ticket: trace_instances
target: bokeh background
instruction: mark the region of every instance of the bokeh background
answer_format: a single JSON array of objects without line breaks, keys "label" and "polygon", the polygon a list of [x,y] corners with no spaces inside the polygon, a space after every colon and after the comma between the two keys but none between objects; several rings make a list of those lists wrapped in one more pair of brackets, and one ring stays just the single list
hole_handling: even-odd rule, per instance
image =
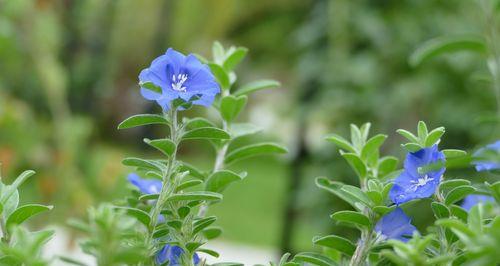
[{"label": "bokeh background", "polygon": [[[127,193],[126,176],[130,170],[120,164],[124,156],[150,153],[141,140],[145,135],[160,134],[147,129],[116,131],[117,124],[128,115],[150,111],[155,107],[141,98],[137,84],[138,73],[170,46],[187,54],[192,51],[209,57],[212,41],[219,40],[225,45],[238,45],[250,48],[249,56],[238,69],[239,82],[271,77],[283,83],[279,89],[259,93],[250,99],[249,110],[239,119],[248,120],[265,128],[264,138],[283,142],[291,152],[282,158],[259,158],[235,165],[235,169],[244,169],[249,172],[248,178],[230,188],[224,196],[224,202],[212,210],[219,218],[218,222],[224,229],[223,240],[278,251],[312,250],[311,238],[315,235],[346,229],[336,227],[328,217],[334,210],[347,207],[337,199],[314,187],[314,177],[321,175],[355,184],[355,178],[332,144],[325,142],[323,137],[330,132],[347,135],[350,123],[372,122],[372,130],[390,135],[382,151],[402,157],[404,153],[399,144],[403,140],[394,133],[397,128],[414,129],[418,120],[424,120],[432,127],[445,126],[447,130],[441,147],[472,150],[499,137],[495,115],[497,108],[484,57],[464,52],[445,55],[413,68],[408,65],[408,57],[423,42],[436,36],[460,34],[482,34],[481,13],[475,1],[367,0],[180,0],[176,1],[94,0],[0,0],[0,158],[3,179],[11,180],[24,169],[34,169],[39,173],[24,187],[22,202],[42,201],[56,206],[50,217],[37,217],[39,223],[48,222],[63,226],[69,217],[82,217],[89,206],[104,201],[112,201]],[[212,163],[212,155],[207,144],[182,149],[182,159],[207,167]],[[414,219],[423,231],[429,221],[430,209],[425,204]],[[456,172],[457,177],[474,178],[472,170]],[[205,113],[203,109],[194,109],[194,113]]]}]

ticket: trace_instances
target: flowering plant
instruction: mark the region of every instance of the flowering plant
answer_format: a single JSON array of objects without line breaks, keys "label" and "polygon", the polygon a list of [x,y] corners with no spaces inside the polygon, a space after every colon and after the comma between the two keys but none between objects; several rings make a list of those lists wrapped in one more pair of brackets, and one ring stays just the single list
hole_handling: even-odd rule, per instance
[{"label": "flowering plant", "polygon": [[[337,235],[330,235],[313,238],[313,244],[324,248],[324,253],[304,252],[295,255],[285,254],[278,265],[301,265],[305,263],[315,265],[493,265],[500,263],[496,248],[500,242],[500,181],[494,183],[474,184],[464,179],[454,179],[444,176],[446,168],[451,168],[459,162],[475,160],[461,150],[439,149],[440,139],[445,131],[443,127],[437,128],[429,132],[424,122],[419,122],[417,135],[402,129],[397,131],[410,142],[401,145],[408,151],[402,170],[398,170],[398,158],[390,156],[380,156],[380,148],[388,136],[379,134],[369,138],[370,123],[364,125],[360,128],[351,124],[351,142],[338,135],[332,135],[326,138],[340,148],[340,153],[351,167],[358,178],[360,186],[358,187],[320,177],[316,179],[316,185],[350,204],[354,210],[345,210],[334,213],[330,216],[338,225],[353,227],[360,231],[359,239],[355,242]],[[426,231],[417,229],[411,222],[411,217],[404,212],[416,202],[425,199],[435,218],[434,224]]]},{"label": "flowering plant", "polygon": [[[246,172],[234,172],[228,168],[232,163],[252,156],[287,152],[285,148],[275,143],[265,142],[237,147],[235,140],[258,133],[260,129],[252,124],[235,122],[237,117],[246,105],[249,94],[263,89],[276,87],[280,84],[271,80],[256,81],[234,89],[237,78],[234,69],[247,53],[247,49],[240,47],[223,48],[217,41],[213,46],[213,59],[209,60],[192,54],[186,56],[170,48],[165,54],[158,57],[139,76],[140,92],[145,99],[155,101],[161,108],[161,114],[139,114],[125,119],[117,128],[124,129],[154,124],[169,128],[169,134],[163,139],[144,139],[145,144],[158,151],[164,156],[160,159],[147,159],[132,157],[123,160],[123,164],[135,170],[127,178],[136,189],[126,200],[117,205],[104,205],[90,211],[88,223],[72,221],[72,225],[88,234],[88,238],[82,245],[84,251],[96,257],[98,265],[204,265],[206,256],[219,257],[218,252],[202,247],[205,243],[221,234],[221,229],[213,225],[218,218],[207,214],[210,206],[221,201],[223,192],[230,184],[246,177]],[[179,159],[178,146],[190,144],[192,140],[205,140],[211,144],[216,153],[212,169],[203,171]],[[196,106],[214,106],[221,120],[215,122],[199,117],[193,118],[181,117],[182,111]],[[119,231],[115,234],[108,234],[103,238],[103,232]]]}]

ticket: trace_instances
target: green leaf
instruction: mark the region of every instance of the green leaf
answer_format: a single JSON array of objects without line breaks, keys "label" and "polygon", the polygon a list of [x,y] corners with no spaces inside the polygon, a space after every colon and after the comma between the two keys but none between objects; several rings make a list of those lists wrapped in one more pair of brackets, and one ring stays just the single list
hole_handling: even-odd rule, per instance
[{"label": "green leaf", "polygon": [[365,160],[373,153],[379,150],[380,146],[383,144],[387,137],[387,135],[379,134],[369,139],[364,146],[361,153],[361,157]]},{"label": "green leaf", "polygon": [[378,173],[379,177],[384,177],[388,175],[390,173],[396,170],[397,166],[399,161],[398,158],[391,156],[387,156],[380,159],[378,165]]},{"label": "green leaf", "polygon": [[408,151],[414,153],[412,152],[416,152],[422,149],[422,146],[418,145],[420,144],[414,143],[407,143],[402,145],[404,149],[405,148]]},{"label": "green leaf", "polygon": [[338,265],[336,262],[329,258],[323,255],[313,252],[303,252],[299,253],[294,256],[294,260],[305,263],[321,266],[333,266]]},{"label": "green leaf", "polygon": [[222,233],[222,229],[219,227],[209,227],[211,228],[206,228],[203,230],[202,231],[203,234],[207,240],[213,239],[219,237]]},{"label": "green leaf", "polygon": [[230,133],[232,137],[232,139],[235,139],[241,137],[255,134],[263,130],[259,127],[255,125],[248,123],[232,123],[230,127]]},{"label": "green leaf", "polygon": [[235,49],[230,49],[226,55],[226,58],[223,64],[224,69],[228,71],[232,71],[245,57],[248,51],[248,49],[243,47],[239,47]]},{"label": "green leaf", "polygon": [[179,171],[182,172],[188,171],[190,176],[194,177],[198,179],[204,180],[206,176],[205,175],[204,173],[199,170],[195,167],[187,163],[183,162],[181,166],[179,166]]},{"label": "green leaf", "polygon": [[417,49],[410,57],[409,61],[410,65],[414,66],[418,66],[423,62],[442,54],[450,52],[463,51],[465,50],[479,52],[485,54],[487,50],[482,38],[473,36],[442,36],[430,40],[426,42]]},{"label": "green leaf", "polygon": [[71,258],[64,256],[58,256],[58,259],[66,263],[73,265],[83,266],[87,266],[88,265],[84,263],[79,261],[72,258]]},{"label": "green leaf", "polygon": [[185,128],[190,129],[200,128],[205,127],[216,127],[215,124],[208,120],[203,118],[197,117],[199,118],[196,118],[190,119],[185,122]]},{"label": "green leaf", "polygon": [[246,173],[241,174],[239,175],[231,171],[227,170],[223,170],[215,172],[208,177],[206,183],[206,190],[209,191],[215,192],[219,192],[219,193],[226,189],[229,184],[243,179],[246,175]]},{"label": "green leaf", "polygon": [[195,235],[199,232],[206,228],[215,222],[217,218],[214,216],[210,216],[193,222],[193,235]]},{"label": "green leaf", "polygon": [[426,147],[430,147],[437,143],[445,132],[445,128],[444,127],[440,127],[431,131],[427,136],[425,140],[425,145]]},{"label": "green leaf", "polygon": [[207,254],[213,257],[218,258],[220,256],[219,253],[213,250],[207,249],[198,249],[197,252],[199,252]]},{"label": "green leaf", "polygon": [[186,132],[182,137],[183,140],[194,139],[217,139],[221,140],[230,139],[230,135],[225,131],[221,129],[213,127],[204,127],[202,128],[197,128]]},{"label": "green leaf", "polygon": [[468,212],[464,209],[456,205],[451,205],[450,208],[451,214],[461,220],[465,222],[468,218]]},{"label": "green leaf", "polygon": [[345,153],[341,152],[341,154],[347,161],[356,174],[359,178],[365,178],[367,174],[367,168],[363,161],[354,153]]},{"label": "green leaf", "polygon": [[142,201],[153,200],[157,200],[159,196],[159,194],[143,194],[145,195],[141,195],[138,199]]},{"label": "green leaf", "polygon": [[350,152],[354,153],[358,152],[356,150],[347,140],[340,136],[335,134],[334,134],[327,136],[325,139],[332,142],[339,147],[339,148]]},{"label": "green leaf", "polygon": [[247,100],[247,96],[241,96],[237,97],[232,95],[227,95],[229,96],[226,96],[221,99],[220,110],[222,118],[226,121],[230,122],[236,118],[246,104]]},{"label": "green leaf", "polygon": [[260,143],[251,145],[241,147],[230,152],[226,157],[224,161],[227,164],[229,164],[242,159],[259,155],[276,154],[282,154],[287,152],[287,149],[277,144],[273,143]]},{"label": "green leaf", "polygon": [[402,129],[398,129],[396,132],[402,136],[404,137],[411,142],[415,143],[419,143],[419,139],[412,133],[406,130]]},{"label": "green leaf", "polygon": [[314,244],[326,247],[337,250],[350,256],[353,254],[356,248],[354,244],[353,244],[347,239],[339,236],[333,235],[328,235],[330,236],[318,237],[314,238],[313,241]]},{"label": "green leaf", "polygon": [[441,193],[447,193],[453,189],[460,186],[469,185],[471,184],[471,182],[467,180],[461,179],[449,179],[451,180],[446,180],[441,182],[439,186],[439,191],[441,191]]},{"label": "green leaf", "polygon": [[229,89],[230,85],[230,79],[228,74],[220,65],[212,63],[209,63],[208,65],[212,73],[213,73],[217,80],[223,90],[225,90]]},{"label": "green leaf", "polygon": [[218,63],[222,63],[224,59],[225,55],[225,51],[221,43],[217,41],[215,41],[212,46],[212,52],[214,60],[215,61]]},{"label": "green leaf", "polygon": [[418,132],[418,137],[420,141],[420,143],[423,143],[427,137],[428,133],[427,125],[426,125],[424,121],[419,121],[418,124],[418,128],[417,126]]},{"label": "green leaf", "polygon": [[50,210],[54,207],[52,206],[46,206],[38,204],[28,204],[18,208],[7,218],[6,225],[7,228],[10,228],[15,225],[19,225],[23,223],[23,222],[31,217],[43,212]]},{"label": "green leaf", "polygon": [[10,186],[8,186],[9,190],[15,190],[19,188],[27,179],[35,174],[35,171],[31,170],[26,170],[20,174]]},{"label": "green leaf", "polygon": [[450,210],[443,204],[436,202],[432,202],[431,205],[432,211],[433,209],[434,214],[437,219],[444,218],[448,218],[450,215]]},{"label": "green leaf", "polygon": [[467,155],[468,154],[464,151],[456,149],[444,149],[446,150],[442,150],[442,151],[447,159],[454,158],[462,157]]},{"label": "green leaf", "polygon": [[146,83],[141,83],[139,84],[141,88],[143,88],[159,94],[162,94],[162,88],[159,86],[158,86],[151,82],[144,82]]},{"label": "green leaf", "polygon": [[130,117],[126,119],[118,125],[118,129],[126,129],[135,127],[140,126],[152,124],[163,124],[167,125],[169,124],[167,120],[162,116],[154,114],[138,114],[140,115],[135,115]]},{"label": "green leaf", "polygon": [[466,196],[475,192],[475,188],[471,186],[467,185],[462,185],[464,186],[459,186],[451,190],[447,195],[445,199],[445,203],[446,205],[450,205],[462,199]]},{"label": "green leaf", "polygon": [[165,166],[159,162],[152,160],[147,160],[139,158],[131,157],[127,158],[125,158],[122,162],[123,165],[128,166],[139,168],[147,169],[150,170],[154,170],[162,172],[165,168]]},{"label": "green leaf", "polygon": [[240,88],[233,94],[236,96],[247,95],[254,92],[265,89],[271,88],[275,88],[280,86],[280,83],[276,81],[272,80],[259,80],[244,85]]},{"label": "green leaf", "polygon": [[441,219],[437,221],[436,220],[436,225],[441,226],[448,228],[454,232],[462,241],[466,243],[466,244],[471,242],[470,239],[474,237],[474,232],[470,229],[462,222],[456,219],[450,218],[446,219]]},{"label": "green leaf", "polygon": [[350,124],[351,140],[351,142],[353,145],[357,150],[361,150],[362,147],[364,143],[364,141],[362,138],[360,129],[354,124]]},{"label": "green leaf", "polygon": [[370,227],[371,223],[368,217],[358,212],[352,211],[340,211],[331,215],[331,218],[339,222],[349,224],[355,225],[357,227]]},{"label": "green leaf", "polygon": [[165,236],[169,234],[170,230],[167,228],[159,228],[161,229],[156,229],[153,233],[153,238],[157,239]]},{"label": "green leaf", "polygon": [[150,140],[146,138],[145,137],[144,142],[154,148],[155,148],[164,154],[168,156],[171,156],[176,150],[176,146],[174,142],[169,139],[160,139]]},{"label": "green leaf", "polygon": [[360,189],[355,187],[346,185],[340,182],[331,181],[324,177],[316,178],[316,185],[320,188],[324,189],[334,194],[338,197],[342,199],[358,210],[364,209],[358,204],[362,204],[369,208],[370,204],[370,199],[365,195],[361,191],[360,195]]},{"label": "green leaf", "polygon": [[147,227],[149,227],[151,220],[151,216],[150,218],[149,214],[142,210],[136,208],[126,207],[115,206],[116,209],[125,210],[127,214],[134,217],[140,222]]},{"label": "green leaf", "polygon": [[178,201],[217,201],[222,200],[223,196],[222,195],[218,193],[201,191],[196,191],[198,192],[187,192],[180,194],[174,194],[167,198],[167,201],[173,202]]},{"label": "green leaf", "polygon": [[189,180],[182,183],[176,188],[176,192],[181,191],[188,188],[198,185],[202,183],[203,183],[203,181],[198,179],[193,179],[195,180]]}]

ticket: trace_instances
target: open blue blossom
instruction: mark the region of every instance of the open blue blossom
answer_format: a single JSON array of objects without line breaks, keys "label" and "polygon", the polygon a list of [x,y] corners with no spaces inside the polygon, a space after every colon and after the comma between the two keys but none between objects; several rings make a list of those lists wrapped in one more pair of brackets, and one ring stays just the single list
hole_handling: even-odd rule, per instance
[{"label": "open blue blossom", "polygon": [[441,178],[445,171],[444,163],[445,161],[445,157],[443,153],[438,150],[437,145],[422,149],[416,152],[408,153],[408,154],[404,163],[404,171],[394,180],[394,184],[389,194],[392,201],[398,205],[413,199],[430,197],[434,193],[440,182]]},{"label": "open blue blossom", "polygon": [[142,178],[138,175],[134,173],[132,173],[128,175],[128,181],[139,189],[141,193],[146,194],[155,194],[160,193],[162,187],[162,183],[160,180],[152,179],[144,179]]},{"label": "open blue blossom", "polygon": [[[220,92],[219,86],[209,68],[203,64],[192,54],[186,56],[170,47],[165,54],[160,56],[153,61],[149,68],[142,70],[139,76],[142,96],[148,100],[154,100],[165,110],[170,109],[172,101],[176,99],[181,99],[196,105],[210,106],[214,100],[215,96]],[[148,82],[161,89],[161,93],[148,89]]]},{"label": "open blue blossom", "polygon": [[406,243],[409,239],[417,229],[411,224],[411,220],[403,211],[403,210],[398,207],[395,210],[383,216],[377,223],[375,227],[375,231],[377,232],[379,240],[394,239],[399,240]]},{"label": "open blue blossom", "polygon": [[474,154],[475,160],[473,163],[477,171],[481,171],[500,170],[500,139],[494,143],[488,145],[478,150]]},{"label": "open blue blossom", "polygon": [[[181,256],[184,252],[183,249],[177,246],[172,246],[167,244],[163,248],[163,249],[158,252],[156,256],[156,262],[160,265],[168,260],[169,262],[168,266],[177,266],[181,265],[181,261],[180,260]],[[198,265],[200,261],[200,260],[199,256],[195,253],[193,256],[193,261],[194,265]]]},{"label": "open blue blossom", "polygon": [[464,200],[461,205],[462,208],[468,211],[474,206],[481,202],[494,202],[495,200],[494,198],[490,196],[473,194],[465,197]]}]

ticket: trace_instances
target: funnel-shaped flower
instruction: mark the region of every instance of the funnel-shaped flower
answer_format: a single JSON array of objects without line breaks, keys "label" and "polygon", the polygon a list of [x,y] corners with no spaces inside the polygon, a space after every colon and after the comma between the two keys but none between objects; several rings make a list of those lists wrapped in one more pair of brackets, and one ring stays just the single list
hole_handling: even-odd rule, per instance
[{"label": "funnel-shaped flower", "polygon": [[404,170],[394,181],[394,185],[391,190],[389,195],[392,201],[398,205],[413,199],[430,197],[436,190],[440,182],[441,177],[445,171],[444,163],[445,161],[445,157],[443,153],[438,150],[437,145],[422,149],[416,152],[408,153],[407,157],[404,163]]},{"label": "funnel-shaped flower", "polygon": [[375,231],[376,231],[380,240],[393,239],[399,240],[406,243],[409,239],[417,229],[411,224],[411,220],[403,211],[403,210],[398,207],[395,210],[387,214],[381,218],[378,222],[375,227]]},{"label": "funnel-shaped flower", "polygon": [[474,195],[469,195],[464,198],[464,200],[461,205],[462,208],[468,211],[474,206],[481,202],[494,202],[494,198],[490,196],[483,195],[479,195],[473,194]]},{"label": "funnel-shaped flower", "polygon": [[[219,86],[209,68],[203,64],[192,54],[186,56],[170,48],[169,48],[165,54],[158,57],[151,64],[149,68],[142,70],[139,76],[142,96],[148,100],[154,100],[165,110],[170,109],[172,101],[178,99],[197,105],[210,106],[214,100],[215,96],[220,92]],[[152,85],[155,89],[151,89]]]},{"label": "funnel-shaped flower", "polygon": [[[172,266],[180,266],[181,264],[181,256],[184,252],[183,249],[177,246],[173,246],[166,244],[163,249],[158,252],[156,256],[156,261],[160,266],[168,260],[169,264],[167,265]],[[195,253],[193,256],[193,261],[194,265],[198,265],[200,261],[200,260],[199,256]]]}]

